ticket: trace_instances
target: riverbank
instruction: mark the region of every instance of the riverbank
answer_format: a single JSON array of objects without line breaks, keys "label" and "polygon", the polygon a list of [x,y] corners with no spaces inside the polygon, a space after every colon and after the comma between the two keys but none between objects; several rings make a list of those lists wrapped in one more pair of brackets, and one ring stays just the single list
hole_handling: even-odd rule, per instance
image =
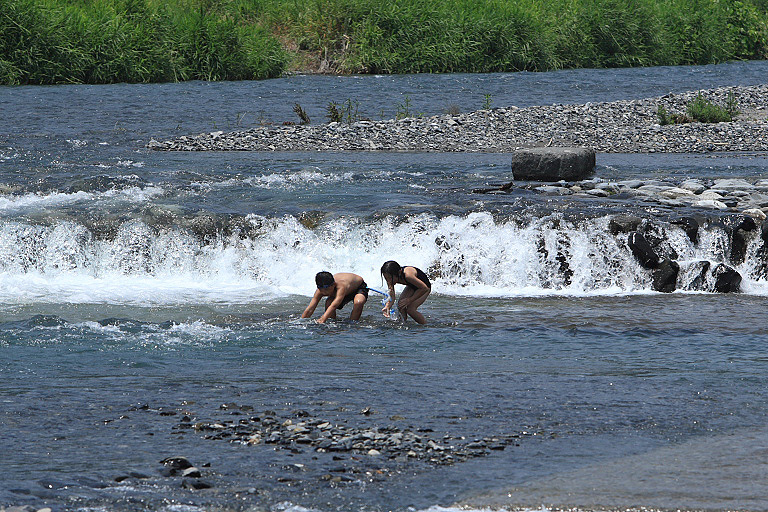
[{"label": "riverbank", "polygon": [[[526,108],[506,107],[461,114],[377,121],[363,120],[349,124],[336,122],[320,125],[262,126],[243,131],[226,132],[220,131],[162,141],[151,141],[148,145],[151,149],[178,151],[408,151],[431,152],[510,152],[523,147],[552,146],[584,146],[606,153],[684,153],[768,151],[768,85],[745,87],[726,87],[644,99],[574,105],[535,106]],[[660,125],[657,113],[661,105],[670,113],[682,113],[690,102],[700,94],[715,104],[724,105],[731,94],[736,102],[740,113],[736,121],[725,123],[696,123]]]},{"label": "riverbank", "polygon": [[540,71],[577,68],[607,68],[718,63],[736,59],[758,60],[768,58],[768,27],[765,1],[721,2],[714,0],[634,1],[582,0],[532,1],[451,0],[446,2],[379,0],[324,0],[306,3],[281,0],[186,0],[168,3],[155,0],[97,0],[86,2],[55,0],[6,0],[0,4],[0,85],[41,85],[46,84],[244,80],[281,77],[286,73],[373,74]]}]

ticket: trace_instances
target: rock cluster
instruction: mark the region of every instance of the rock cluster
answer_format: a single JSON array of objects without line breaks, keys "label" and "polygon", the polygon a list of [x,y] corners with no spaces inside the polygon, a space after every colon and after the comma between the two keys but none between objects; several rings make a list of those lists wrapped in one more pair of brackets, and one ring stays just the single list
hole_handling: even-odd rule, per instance
[{"label": "rock cluster", "polygon": [[470,439],[446,435],[438,439],[428,436],[429,428],[415,431],[394,426],[380,427],[348,427],[308,416],[302,411],[298,418],[278,418],[273,411],[267,411],[262,414],[241,419],[222,422],[194,422],[188,417],[183,418],[175,429],[192,429],[202,433],[206,439],[222,440],[245,445],[273,445],[294,453],[314,452],[335,454],[348,453],[399,461],[416,460],[438,465],[447,465],[486,455],[496,450],[504,450],[507,446],[516,444],[525,433]]},{"label": "rock cluster", "polygon": [[[655,291],[670,293],[679,288],[687,290],[726,293],[735,293],[740,291],[742,277],[736,269],[724,263],[712,263],[706,260],[687,262],[684,267],[677,260],[678,256],[676,252],[666,241],[661,230],[655,225],[633,216],[622,216],[611,219],[609,228],[613,234],[628,233],[627,245],[640,265],[651,272],[652,286]],[[757,225],[751,217],[726,218],[723,224],[731,240],[730,261],[743,261],[748,233],[757,230]],[[695,243],[699,227],[698,221],[692,217],[684,217],[674,222],[683,226],[691,241]],[[767,233],[764,229],[763,238],[765,244]]]},{"label": "rock cluster", "polygon": [[509,182],[501,186],[475,189],[476,193],[507,193],[517,190],[528,190],[542,195],[559,196],[569,196],[586,199],[595,198],[607,198],[653,204],[674,208],[687,207],[704,210],[728,212],[738,211],[762,220],[768,215],[768,179],[747,180],[742,178],[706,179],[687,179],[679,181],[672,179],[628,180],[612,181],[601,178],[593,178],[588,180],[574,181],[560,181],[552,183],[528,182]]},{"label": "rock cluster", "polygon": [[[649,99],[567,105],[498,108],[462,114],[375,121],[363,120],[350,124],[336,122],[320,125],[262,126],[247,130],[227,133],[220,131],[162,141],[151,140],[147,147],[157,150],[188,151],[225,150],[259,151],[334,151],[351,150],[445,152],[511,152],[519,148],[547,146],[589,147],[599,152],[631,153],[648,152],[768,151],[768,85],[744,87],[729,87],[667,95]],[[737,121],[727,123],[698,123],[659,125],[658,110],[660,106],[670,113],[684,113],[688,104],[699,94],[718,105],[725,105],[729,94],[736,102],[741,113]]]},{"label": "rock cluster", "polygon": [[[742,278],[736,268],[746,261],[750,244],[758,249],[748,253],[753,260],[748,264],[757,279],[768,279],[768,180],[722,179],[709,180],[687,179],[683,181],[665,180],[630,180],[614,182],[600,178],[574,182],[561,181],[556,183],[526,182],[511,182],[497,187],[474,190],[479,193],[505,194],[523,191],[536,194],[589,201],[593,198],[602,198],[601,205],[605,205],[607,199],[614,200],[617,205],[627,204],[626,210],[640,213],[613,216],[607,224],[611,234],[621,238],[642,268],[649,272],[653,289],[662,292],[682,290],[728,293],[740,291]],[[669,241],[670,228],[682,228],[692,245],[698,244],[701,229],[718,230],[724,234],[723,253],[724,261],[679,261],[679,255]],[[662,207],[667,207],[672,211],[664,215]],[[564,255],[557,256],[565,263],[568,258]],[[647,214],[648,206],[652,206],[653,214]],[[565,274],[569,271],[564,263]],[[563,275],[566,281],[571,276]]]}]

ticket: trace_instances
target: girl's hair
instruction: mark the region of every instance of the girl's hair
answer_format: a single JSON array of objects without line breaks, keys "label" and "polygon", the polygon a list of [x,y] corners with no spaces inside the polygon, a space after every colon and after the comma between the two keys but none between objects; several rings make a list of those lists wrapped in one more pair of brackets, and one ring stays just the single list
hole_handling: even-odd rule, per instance
[{"label": "girl's hair", "polygon": [[391,260],[384,263],[381,268],[381,272],[382,276],[388,274],[397,277],[401,271],[401,266],[395,261]]}]

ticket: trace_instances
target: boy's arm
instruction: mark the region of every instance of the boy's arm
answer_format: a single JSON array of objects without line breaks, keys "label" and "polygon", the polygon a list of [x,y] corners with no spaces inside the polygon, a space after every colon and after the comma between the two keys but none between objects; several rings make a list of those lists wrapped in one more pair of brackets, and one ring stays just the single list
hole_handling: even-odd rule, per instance
[{"label": "boy's arm", "polygon": [[309,304],[302,314],[300,318],[306,318],[311,317],[315,310],[319,302],[321,297],[319,291],[316,291],[313,296]]},{"label": "boy's arm", "polygon": [[337,284],[337,291],[336,295],[334,299],[331,303],[326,309],[324,313],[317,321],[319,323],[324,323],[337,310],[344,298],[346,294],[346,288]]}]

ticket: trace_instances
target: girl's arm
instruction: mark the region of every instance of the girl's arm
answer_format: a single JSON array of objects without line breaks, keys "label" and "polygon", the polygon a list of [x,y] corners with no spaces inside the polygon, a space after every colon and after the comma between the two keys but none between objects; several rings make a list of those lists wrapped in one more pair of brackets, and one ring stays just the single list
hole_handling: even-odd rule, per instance
[{"label": "girl's arm", "polygon": [[389,297],[382,310],[385,317],[390,318],[390,313],[391,307],[395,304],[396,294],[395,296],[394,284],[390,285],[388,290],[389,294]]}]

